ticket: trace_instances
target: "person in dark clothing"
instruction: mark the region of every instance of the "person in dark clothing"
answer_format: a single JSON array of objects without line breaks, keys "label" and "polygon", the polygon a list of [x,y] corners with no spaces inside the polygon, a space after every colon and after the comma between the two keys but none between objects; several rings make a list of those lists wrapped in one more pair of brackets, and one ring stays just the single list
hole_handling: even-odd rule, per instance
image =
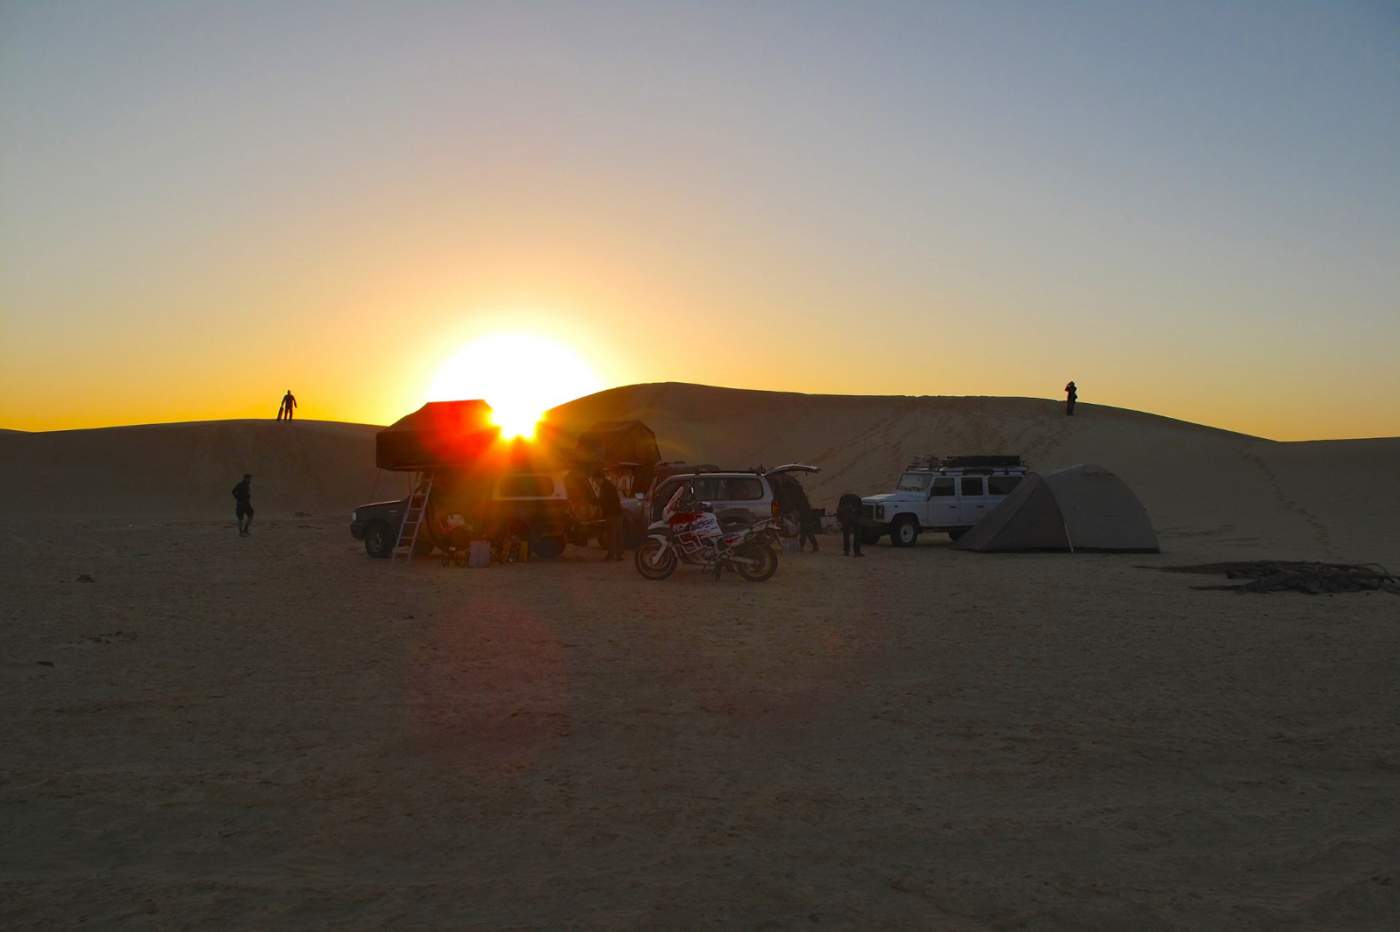
[{"label": "person in dark clothing", "polygon": [[807,542],[811,543],[813,552],[819,552],[819,545],[815,534],[819,521],[801,484],[795,479],[791,479],[791,503],[798,522],[799,540],[799,551],[803,550]]},{"label": "person in dark clothing", "polygon": [[619,493],[614,483],[608,479],[602,469],[597,469],[593,476],[598,488],[598,498],[601,512],[605,522],[604,533],[604,542],[607,548],[606,560],[622,561],[622,511]]},{"label": "person in dark clothing", "polygon": [[291,420],[293,417],[293,410],[297,406],[297,402],[294,396],[288,388],[282,399],[278,414],[278,420]]},{"label": "person in dark clothing", "polygon": [[841,496],[838,503],[837,514],[842,533],[843,555],[849,555],[853,552],[855,557],[863,557],[860,525],[861,499],[857,494],[847,492]]},{"label": "person in dark clothing", "polygon": [[235,500],[235,513],[238,524],[240,536],[248,536],[253,518],[254,512],[251,502],[251,474],[244,474],[242,480],[233,487],[232,494]]},{"label": "person in dark clothing", "polygon": [[1070,380],[1065,387],[1066,397],[1066,408],[1065,410],[1066,416],[1073,416],[1077,397],[1077,388],[1074,381]]}]

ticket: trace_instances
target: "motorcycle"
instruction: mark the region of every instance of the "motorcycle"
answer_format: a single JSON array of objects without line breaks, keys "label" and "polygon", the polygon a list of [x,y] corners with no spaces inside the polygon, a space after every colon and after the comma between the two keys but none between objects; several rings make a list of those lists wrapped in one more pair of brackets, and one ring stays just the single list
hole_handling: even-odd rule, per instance
[{"label": "motorcycle", "polygon": [[634,559],[637,570],[647,580],[662,580],[668,578],[681,562],[699,566],[712,573],[717,581],[725,569],[731,569],[748,582],[760,582],[771,578],[777,570],[781,541],[779,527],[770,519],[761,519],[750,528],[728,532],[722,530],[714,514],[702,507],[701,511],[681,510],[670,513],[650,525]]}]

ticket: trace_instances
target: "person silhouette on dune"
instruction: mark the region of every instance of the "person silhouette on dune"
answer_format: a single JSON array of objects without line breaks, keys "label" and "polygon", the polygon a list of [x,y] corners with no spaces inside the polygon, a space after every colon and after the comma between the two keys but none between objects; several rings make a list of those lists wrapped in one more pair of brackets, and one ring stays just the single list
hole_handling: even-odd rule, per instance
[{"label": "person silhouette on dune", "polygon": [[279,409],[277,418],[279,421],[285,419],[290,421],[293,417],[293,411],[297,404],[295,397],[288,388],[282,399]]},{"label": "person silhouette on dune", "polygon": [[1077,388],[1075,383],[1072,379],[1065,387],[1066,397],[1066,407],[1065,412],[1066,416],[1074,416],[1074,411],[1077,398]]}]

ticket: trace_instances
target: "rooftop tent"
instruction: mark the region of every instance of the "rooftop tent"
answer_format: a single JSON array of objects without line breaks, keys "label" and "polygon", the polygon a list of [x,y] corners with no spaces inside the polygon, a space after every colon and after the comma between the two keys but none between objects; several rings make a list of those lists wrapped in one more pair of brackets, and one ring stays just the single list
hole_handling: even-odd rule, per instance
[{"label": "rooftop tent", "polygon": [[380,468],[392,470],[416,470],[473,464],[487,451],[498,436],[499,430],[491,422],[491,407],[483,400],[430,402],[376,434],[376,461]]},{"label": "rooftop tent", "polygon": [[1042,550],[1060,551],[1157,552],[1160,548],[1146,510],[1131,489],[1114,473],[1098,465],[1078,465],[1046,474],[1030,473],[1012,492],[959,540],[959,548],[983,552]]},{"label": "rooftop tent", "polygon": [[599,421],[579,435],[576,449],[578,459],[583,462],[602,463],[633,463],[645,466],[652,466],[660,461],[659,449],[654,432],[639,420]]}]

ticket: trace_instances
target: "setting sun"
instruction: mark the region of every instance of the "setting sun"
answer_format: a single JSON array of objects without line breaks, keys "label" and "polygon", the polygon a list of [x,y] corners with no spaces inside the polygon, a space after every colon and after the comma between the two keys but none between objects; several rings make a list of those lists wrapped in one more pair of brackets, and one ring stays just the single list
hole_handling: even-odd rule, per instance
[{"label": "setting sun", "polygon": [[504,439],[532,438],[545,411],[554,406],[601,389],[601,382],[590,366],[574,350],[546,338],[524,333],[503,333],[477,338],[442,363],[429,390],[429,401],[482,398],[493,408],[493,420]]}]

